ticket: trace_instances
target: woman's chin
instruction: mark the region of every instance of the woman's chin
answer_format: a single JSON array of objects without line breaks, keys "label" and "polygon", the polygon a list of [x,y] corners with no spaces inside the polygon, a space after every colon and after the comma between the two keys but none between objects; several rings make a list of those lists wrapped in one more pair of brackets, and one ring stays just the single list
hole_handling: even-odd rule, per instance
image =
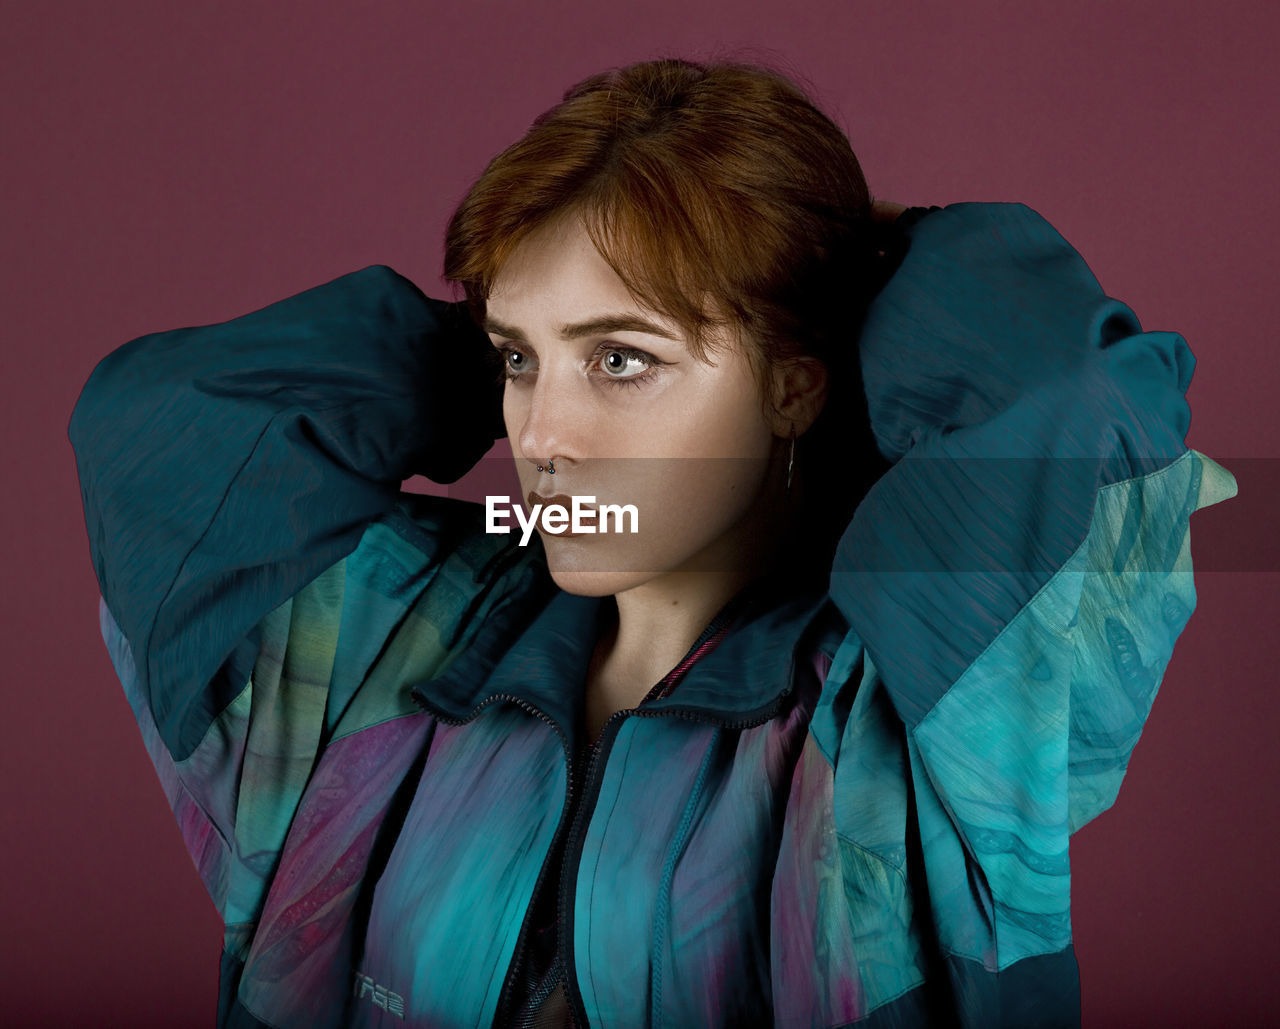
[{"label": "woman's chin", "polygon": [[602,596],[618,594],[654,577],[654,572],[626,567],[635,563],[634,558],[629,561],[613,547],[598,545],[602,542],[591,537],[565,538],[543,534],[542,539],[549,572],[557,586],[565,592],[585,596]]},{"label": "woman's chin", "polygon": [[583,596],[612,596],[634,585],[633,577],[607,572],[574,571],[558,570],[553,565],[550,570],[552,579],[563,592]]}]

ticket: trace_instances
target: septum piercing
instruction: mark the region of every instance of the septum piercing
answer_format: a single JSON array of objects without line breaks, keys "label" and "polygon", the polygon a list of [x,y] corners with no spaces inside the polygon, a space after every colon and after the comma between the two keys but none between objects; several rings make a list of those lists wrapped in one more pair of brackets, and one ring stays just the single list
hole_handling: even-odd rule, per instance
[{"label": "septum piercing", "polygon": [[539,472],[546,470],[549,474],[555,474],[554,462],[554,458],[552,458],[545,467],[540,464],[535,466]]}]

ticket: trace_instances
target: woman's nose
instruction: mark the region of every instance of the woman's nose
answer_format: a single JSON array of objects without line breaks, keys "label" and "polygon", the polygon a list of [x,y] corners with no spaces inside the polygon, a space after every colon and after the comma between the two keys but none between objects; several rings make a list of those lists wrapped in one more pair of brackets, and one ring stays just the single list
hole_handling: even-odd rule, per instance
[{"label": "woman's nose", "polygon": [[576,459],[579,455],[584,416],[583,403],[572,383],[559,376],[540,374],[538,381],[533,385],[518,437],[519,446],[525,459],[536,465],[548,466],[552,458],[565,461]]}]

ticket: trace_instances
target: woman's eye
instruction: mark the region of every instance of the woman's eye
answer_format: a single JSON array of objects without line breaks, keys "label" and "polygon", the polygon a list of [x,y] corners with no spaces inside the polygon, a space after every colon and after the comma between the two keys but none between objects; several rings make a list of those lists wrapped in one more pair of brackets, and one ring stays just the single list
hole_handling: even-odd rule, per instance
[{"label": "woman's eye", "polygon": [[[666,363],[643,351],[617,346],[599,347],[587,368],[612,385],[639,386],[647,382],[658,365]],[[536,357],[514,346],[494,344],[501,366],[502,376],[507,380],[518,380],[530,384],[539,371]]]},{"label": "woman's eye", "polygon": [[601,365],[606,374],[614,378],[629,378],[642,373],[648,369],[653,362],[638,352],[611,349],[604,352],[601,361]]},{"label": "woman's eye", "polygon": [[501,362],[503,375],[510,380],[527,373],[533,365],[533,362],[527,354],[512,347],[497,347]]}]

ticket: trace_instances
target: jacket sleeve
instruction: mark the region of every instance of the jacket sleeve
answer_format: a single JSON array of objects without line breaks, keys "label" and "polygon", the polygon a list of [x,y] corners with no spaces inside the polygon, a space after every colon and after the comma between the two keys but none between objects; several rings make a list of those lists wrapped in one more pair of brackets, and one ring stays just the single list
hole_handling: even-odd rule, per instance
[{"label": "jacket sleeve", "polygon": [[[196,863],[222,908],[233,851],[260,876],[279,842],[324,736],[336,634],[344,618],[345,562],[373,523],[399,503],[401,482],[416,472],[445,483],[459,478],[502,435],[499,392],[484,337],[457,305],[432,300],[392,269],[378,264],[349,274],[224,323],[153,333],[124,344],[97,363],[73,409],[68,430],[78,468],[92,561],[99,585],[101,630]],[[246,828],[243,788],[253,780],[258,828]]]},{"label": "jacket sleeve", "polygon": [[[1195,604],[1188,534],[1191,512],[1236,494],[1233,475],[1183,442],[1191,420],[1185,398],[1195,360],[1183,338],[1171,332],[1144,332],[1129,307],[1105,295],[1079,255],[1041,217],[1024,205],[965,203],[931,211],[908,220],[906,257],[870,309],[861,343],[861,361],[875,441],[893,465],[865,496],[839,544],[830,589],[905,737],[904,758],[924,861],[932,919],[942,951],[998,972],[1026,956],[1061,953],[1070,945],[1068,835],[1111,805],[1170,656]],[[839,831],[854,841],[867,831],[868,806],[849,798]],[[866,746],[858,699],[838,745],[844,754]],[[836,790],[854,790],[855,761],[836,765]]]}]

